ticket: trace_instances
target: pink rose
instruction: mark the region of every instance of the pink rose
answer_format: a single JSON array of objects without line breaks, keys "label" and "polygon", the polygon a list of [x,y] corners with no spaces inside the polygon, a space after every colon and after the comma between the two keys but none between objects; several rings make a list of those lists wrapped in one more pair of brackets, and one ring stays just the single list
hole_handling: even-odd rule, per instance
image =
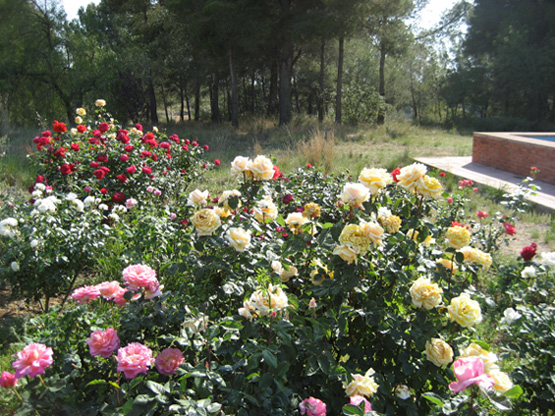
[{"label": "pink rose", "polygon": [[350,397],[350,404],[352,404],[356,406],[359,406],[361,402],[364,402],[364,407],[365,412],[369,412],[372,411],[372,407],[370,402],[364,397],[359,395],[355,395]]},{"label": "pink rose", "polygon": [[118,371],[122,371],[127,379],[135,378],[138,374],[142,373],[145,374],[154,361],[152,357],[152,351],[147,347],[139,343],[130,343],[129,345],[123,348],[119,348],[117,358],[118,363],[117,368]]},{"label": "pink rose", "polygon": [[123,278],[125,281],[127,286],[130,290],[137,291],[141,288],[145,288],[149,286],[153,282],[157,282],[156,274],[154,270],[146,265],[138,264],[126,267],[122,272]]},{"label": "pink rose", "polygon": [[326,404],[319,399],[312,397],[307,398],[309,399],[305,399],[300,403],[299,408],[302,415],[306,414],[309,416],[326,416]]},{"label": "pink rose", "polygon": [[52,348],[46,346],[46,345],[38,343],[33,343],[26,346],[22,351],[17,353],[17,360],[13,362],[12,366],[16,369],[15,376],[18,379],[27,375],[30,377],[45,373],[45,368],[49,366],[54,362],[52,357],[53,353]]},{"label": "pink rose", "polygon": [[91,300],[95,300],[100,296],[100,292],[96,286],[84,286],[75,290],[74,290],[71,296],[76,301],[80,304],[89,304]]},{"label": "pink rose", "polygon": [[104,331],[98,330],[92,332],[89,339],[88,337],[86,341],[89,346],[90,354],[93,356],[101,355],[102,357],[107,358],[117,349],[119,348],[120,342],[116,331],[112,328],[108,328]]},{"label": "pink rose", "polygon": [[17,382],[17,379],[14,374],[4,371],[0,377],[0,387],[5,388],[11,388],[15,386]]},{"label": "pink rose", "polygon": [[150,282],[149,282],[147,286],[145,288],[145,299],[149,299],[162,296],[162,294],[161,289],[164,287],[159,284],[158,280],[154,280]]},{"label": "pink rose", "polygon": [[100,294],[104,299],[111,299],[115,297],[115,296],[120,290],[121,289],[120,284],[118,281],[106,281],[96,285],[96,287]]},{"label": "pink rose", "polygon": [[134,207],[137,203],[137,200],[133,198],[130,198],[126,200],[125,204],[126,208],[130,209],[130,208]]},{"label": "pink rose", "polygon": [[167,348],[162,351],[156,358],[155,365],[157,369],[161,374],[168,375],[172,375],[176,373],[178,367],[184,362],[184,358],[182,353],[179,349],[173,348]]},{"label": "pink rose", "polygon": [[453,365],[453,370],[458,381],[449,384],[449,388],[454,394],[464,390],[472,384],[476,384],[483,388],[488,389],[494,385],[494,379],[490,376],[484,373],[484,364],[482,359],[477,356],[470,356],[468,357],[460,358],[455,361]]}]

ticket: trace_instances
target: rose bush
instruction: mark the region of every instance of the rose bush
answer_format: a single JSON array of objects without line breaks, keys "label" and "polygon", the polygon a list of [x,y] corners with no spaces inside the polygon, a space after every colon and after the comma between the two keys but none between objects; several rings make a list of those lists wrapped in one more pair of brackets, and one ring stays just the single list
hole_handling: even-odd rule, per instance
[{"label": "rose bush", "polygon": [[[376,187],[375,191],[345,174],[327,174],[307,166],[284,176],[269,158],[258,156],[254,159],[237,156],[230,166],[238,181],[236,189],[225,190],[217,200],[209,198],[210,189],[183,195],[165,206],[148,187],[164,190],[163,184],[141,184],[145,191],[134,196],[137,203],[113,202],[107,225],[119,236],[128,236],[112,274],[103,282],[77,292],[76,301],[60,316],[54,311],[34,319],[22,336],[22,343],[40,342],[53,348],[53,361],[43,375],[45,385],[29,380],[20,410],[46,413],[80,412],[90,414],[291,415],[304,414],[410,414],[455,413],[480,408],[509,406],[508,397],[517,398],[521,390],[512,374],[520,374],[497,358],[480,336],[485,320],[495,319],[496,303],[475,289],[487,286],[485,277],[496,269],[495,259],[484,250],[479,229],[454,224],[465,223],[461,194],[449,195],[453,202],[441,198],[437,179],[422,164],[403,168],[389,181],[382,171],[365,171],[360,180]],[[21,225],[6,222],[6,238],[16,238]],[[460,363],[479,360],[482,365],[463,372]],[[550,266],[536,264],[540,274],[551,274]],[[481,399],[470,392],[480,384],[483,388]],[[465,247],[481,247],[470,256],[465,256]]]}]

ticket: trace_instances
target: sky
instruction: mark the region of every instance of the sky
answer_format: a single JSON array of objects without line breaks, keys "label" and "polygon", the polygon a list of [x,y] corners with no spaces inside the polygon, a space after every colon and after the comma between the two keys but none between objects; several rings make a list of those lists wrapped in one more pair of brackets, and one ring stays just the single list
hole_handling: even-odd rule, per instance
[{"label": "sky", "polygon": [[[429,0],[427,7],[423,10],[420,25],[424,28],[431,28],[434,24],[438,23],[443,12],[452,6],[457,0]],[[101,1],[99,0],[60,0],[65,10],[69,20],[77,18],[77,12],[80,6],[86,7],[90,2],[97,4]]]}]

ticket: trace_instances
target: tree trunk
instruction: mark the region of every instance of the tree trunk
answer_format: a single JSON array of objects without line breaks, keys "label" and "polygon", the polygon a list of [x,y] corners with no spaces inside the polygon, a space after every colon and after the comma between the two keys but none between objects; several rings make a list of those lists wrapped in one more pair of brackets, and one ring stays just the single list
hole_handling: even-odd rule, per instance
[{"label": "tree trunk", "polygon": [[191,120],[191,111],[189,98],[188,93],[186,88],[185,93],[185,99],[187,111],[188,122],[189,121]]},{"label": "tree trunk", "polygon": [[180,104],[180,116],[181,122],[184,122],[184,89],[182,85],[181,84],[179,88]]},{"label": "tree trunk", "polygon": [[152,74],[152,70],[149,70],[148,83],[148,90],[149,104],[148,104],[150,116],[150,120],[153,125],[158,124],[159,120],[158,119],[156,98],[154,86]]},{"label": "tree trunk", "polygon": [[337,70],[338,72],[337,76],[336,95],[335,121],[336,124],[342,124],[342,86],[343,74],[344,52],[344,38],[342,35],[339,39],[338,64]]},{"label": "tree trunk", "polygon": [[[385,103],[385,63],[386,53],[385,49],[382,45],[380,48],[379,77],[379,93]],[[383,125],[385,120],[385,113],[384,115],[385,110],[380,106],[378,114],[377,121],[378,125]]]},{"label": "tree trunk", "polygon": [[219,77],[217,73],[214,73],[212,79],[210,90],[210,96],[211,118],[212,123],[221,123],[221,114],[219,108]]},{"label": "tree trunk", "polygon": [[279,61],[276,59],[272,59],[270,67],[270,81],[268,101],[267,114],[269,116],[274,116],[277,111],[278,107],[278,65]]},{"label": "tree trunk", "polygon": [[233,58],[233,54],[230,48],[229,55],[229,66],[231,81],[231,123],[233,127],[238,128],[239,126],[239,119],[238,121],[239,113],[239,100],[236,75],[234,69]]},{"label": "tree trunk", "polygon": [[[281,42],[280,67],[279,94],[279,125],[282,126],[289,123],[292,119],[291,98],[291,94],[292,90],[291,81],[294,49],[291,35],[283,30]],[[284,20],[290,19],[290,14],[291,0],[280,0],[281,7]]]},{"label": "tree trunk", "polygon": [[167,99],[163,85],[161,86],[161,90],[163,101],[164,109],[166,118],[166,122],[169,124],[170,123],[170,119],[168,111],[168,108]]},{"label": "tree trunk", "polygon": [[320,48],[320,64],[319,83],[318,106],[318,120],[320,123],[324,121],[325,89],[325,40],[322,38]]},{"label": "tree trunk", "polygon": [[197,82],[195,92],[195,103],[194,112],[195,110],[194,119],[195,121],[199,121],[200,117],[200,101],[201,97],[200,92],[200,84],[201,83]]}]

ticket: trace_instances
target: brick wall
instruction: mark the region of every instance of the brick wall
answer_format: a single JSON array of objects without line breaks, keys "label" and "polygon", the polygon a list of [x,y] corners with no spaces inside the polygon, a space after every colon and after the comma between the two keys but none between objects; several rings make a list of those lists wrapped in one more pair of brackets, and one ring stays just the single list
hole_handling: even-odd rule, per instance
[{"label": "brick wall", "polygon": [[521,139],[513,139],[507,134],[499,134],[500,137],[493,136],[494,133],[474,133],[472,161],[476,163],[513,173],[524,177],[529,176],[531,166],[538,167],[539,172],[535,179],[551,184],[555,184],[555,143],[539,140],[525,138]]}]

